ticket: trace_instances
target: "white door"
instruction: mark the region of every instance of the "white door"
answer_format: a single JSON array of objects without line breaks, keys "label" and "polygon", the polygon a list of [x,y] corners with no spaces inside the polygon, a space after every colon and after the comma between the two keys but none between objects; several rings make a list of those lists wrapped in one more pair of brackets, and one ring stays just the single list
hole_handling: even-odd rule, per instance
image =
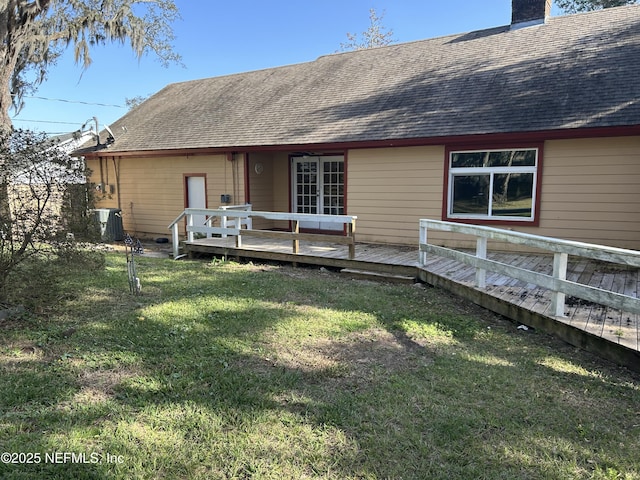
[{"label": "white door", "polygon": [[[298,213],[338,215],[344,215],[344,156],[330,156],[310,157],[293,157],[292,161],[293,175],[292,193],[293,197],[293,212]],[[301,222],[299,227],[307,229],[330,230],[342,230],[343,224],[314,222]]]},{"label": "white door", "polygon": [[[186,178],[186,190],[187,208],[207,208],[207,203],[205,177],[203,176],[190,176]],[[207,219],[206,215],[193,215],[193,222],[194,226],[203,226]]]}]

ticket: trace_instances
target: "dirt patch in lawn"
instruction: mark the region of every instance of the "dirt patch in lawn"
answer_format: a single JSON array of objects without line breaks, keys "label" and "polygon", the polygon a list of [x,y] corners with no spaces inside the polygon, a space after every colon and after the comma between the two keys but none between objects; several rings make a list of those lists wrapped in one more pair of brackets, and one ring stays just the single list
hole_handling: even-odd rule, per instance
[{"label": "dirt patch in lawn", "polygon": [[321,380],[327,378],[347,382],[365,382],[381,374],[387,375],[394,372],[415,370],[433,362],[430,352],[423,346],[409,338],[402,332],[391,332],[377,327],[363,331],[354,332],[340,338],[328,339],[319,339],[291,346],[284,346],[279,349],[275,358],[269,360],[274,367],[283,367],[303,373],[308,381]]}]

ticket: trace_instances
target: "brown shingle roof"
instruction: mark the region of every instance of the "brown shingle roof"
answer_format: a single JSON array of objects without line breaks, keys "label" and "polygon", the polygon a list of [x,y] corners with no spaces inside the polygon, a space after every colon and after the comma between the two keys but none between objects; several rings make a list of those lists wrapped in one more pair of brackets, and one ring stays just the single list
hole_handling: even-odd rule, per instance
[{"label": "brown shingle roof", "polygon": [[312,62],[169,85],[120,119],[112,127],[117,139],[109,151],[133,151],[195,148],[322,144],[580,128],[640,125],[640,5],[549,19],[546,25],[511,30],[508,26],[367,50],[323,56]]}]

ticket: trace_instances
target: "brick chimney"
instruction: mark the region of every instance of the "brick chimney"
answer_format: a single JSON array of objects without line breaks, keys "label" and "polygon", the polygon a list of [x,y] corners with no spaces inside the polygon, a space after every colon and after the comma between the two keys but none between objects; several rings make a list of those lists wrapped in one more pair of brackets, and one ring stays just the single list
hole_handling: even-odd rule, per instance
[{"label": "brick chimney", "polygon": [[511,29],[515,29],[544,23],[549,18],[551,10],[552,0],[512,0],[512,16]]}]

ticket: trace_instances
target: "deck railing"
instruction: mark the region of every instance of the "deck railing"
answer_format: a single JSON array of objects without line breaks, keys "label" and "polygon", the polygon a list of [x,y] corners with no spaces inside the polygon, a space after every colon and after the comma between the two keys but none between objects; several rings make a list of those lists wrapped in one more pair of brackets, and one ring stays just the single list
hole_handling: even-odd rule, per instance
[{"label": "deck railing", "polygon": [[[640,268],[640,252],[636,251],[545,237],[488,227],[433,220],[421,219],[420,224],[420,266],[424,267],[426,263],[426,256],[430,253],[463,262],[476,268],[475,285],[479,288],[486,288],[486,271],[498,273],[548,289],[552,291],[552,314],[559,317],[565,316],[565,296],[568,295],[631,313],[640,313],[640,299],[630,296],[581,284],[567,280],[568,255],[570,255]],[[487,243],[488,239],[533,247],[553,254],[553,275],[547,275],[502,263],[487,258]],[[436,230],[470,235],[476,237],[476,253],[472,254],[435,245],[428,243],[428,230]]]},{"label": "deck railing", "polygon": [[[239,225],[241,229],[243,225],[248,229],[252,229],[252,221],[251,217],[235,220],[232,216],[230,220],[228,216],[222,216],[220,220],[221,227],[226,228],[233,228]],[[234,211],[252,211],[252,204],[243,204],[241,205],[232,205],[222,206],[218,207],[219,210]],[[227,234],[222,234],[222,237],[227,237]],[[211,226],[210,220],[206,225]]]},{"label": "deck railing", "polygon": [[[182,220],[186,218],[186,225],[187,241],[194,242],[196,233],[205,236],[219,235],[222,237],[235,236],[236,240],[235,244],[238,249],[242,246],[242,236],[250,236],[277,239],[289,239],[292,243],[292,250],[294,254],[299,253],[299,241],[322,242],[330,242],[348,245],[350,259],[355,258],[355,246],[356,216],[342,215],[309,214],[282,212],[251,211],[247,206],[234,206],[239,208],[214,209],[186,208],[169,226],[172,231],[172,242],[174,258],[178,257],[180,238],[179,226]],[[300,233],[300,222],[316,222],[343,226],[343,235],[337,235],[317,233]],[[261,230],[252,228],[254,218],[260,218],[268,220],[290,222],[290,231],[283,231]],[[205,222],[200,225],[194,224],[194,218],[206,218]],[[220,226],[214,226],[217,219]]]}]

